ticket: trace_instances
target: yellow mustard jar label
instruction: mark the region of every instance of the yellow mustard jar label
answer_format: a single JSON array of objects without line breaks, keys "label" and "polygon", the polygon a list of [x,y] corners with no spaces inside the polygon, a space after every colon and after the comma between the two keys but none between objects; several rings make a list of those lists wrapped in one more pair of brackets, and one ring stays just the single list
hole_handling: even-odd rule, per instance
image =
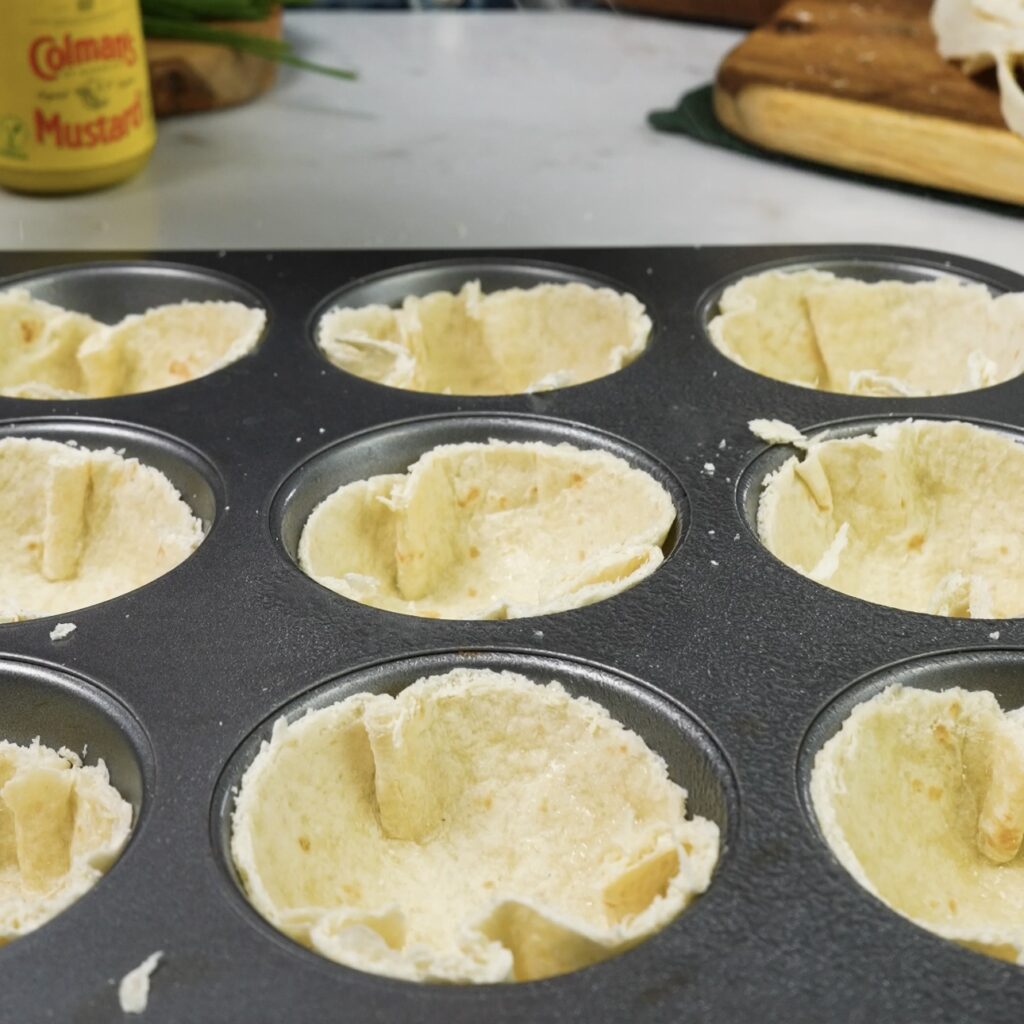
[{"label": "yellow mustard jar label", "polygon": [[[110,165],[130,165],[144,159],[156,141],[138,0],[4,0],[3,30],[0,34],[0,183],[6,171],[19,171],[21,181],[32,172],[84,172],[83,183],[92,180],[89,172]],[[68,187],[74,188],[74,174],[66,176]]]}]

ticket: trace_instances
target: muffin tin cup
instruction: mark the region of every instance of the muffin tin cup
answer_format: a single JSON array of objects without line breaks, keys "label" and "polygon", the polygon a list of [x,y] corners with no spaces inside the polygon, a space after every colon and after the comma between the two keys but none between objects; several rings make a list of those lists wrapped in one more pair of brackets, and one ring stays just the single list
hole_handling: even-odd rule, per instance
[{"label": "muffin tin cup", "polygon": [[[916,421],[945,422],[963,422],[1002,435],[1019,444],[1024,445],[1024,431],[1004,423],[954,416],[946,416],[929,413],[911,417],[894,414],[885,417],[857,418],[805,427],[793,423],[809,441],[843,440],[872,435],[879,427],[900,423],[912,418]],[[806,452],[792,444],[765,445],[762,441],[761,449],[751,460],[739,476],[736,492],[737,509],[751,535],[761,544],[757,519],[766,480],[794,456],[801,460]],[[829,589],[827,585],[810,579],[780,559],[765,547],[764,551],[767,556],[796,575],[805,585]],[[1006,619],[977,620],[995,625]],[[843,595],[853,600],[867,601],[853,595]],[[904,614],[933,614],[925,612],[907,612]]]},{"label": "muffin tin cup", "polygon": [[0,652],[0,716],[4,739],[25,747],[37,740],[53,749],[66,748],[79,756],[85,765],[105,764],[111,784],[132,807],[132,829],[118,858],[90,890],[55,917],[3,948],[37,948],[42,956],[51,956],[57,940],[51,934],[52,927],[89,929],[91,920],[104,904],[116,901],[123,862],[131,858],[135,842],[144,827],[154,794],[155,760],[149,737],[131,710],[97,682],[51,663]]},{"label": "muffin tin cup", "polygon": [[105,761],[112,784],[133,807],[133,833],[138,831],[146,798],[146,790],[152,785],[154,764],[152,749],[147,735],[134,715],[118,700],[95,682],[47,663],[0,653],[0,705],[3,709],[3,739],[25,746],[38,737],[43,745],[57,749],[64,747],[79,755],[86,765]]},{"label": "muffin tin cup", "polygon": [[706,324],[716,315],[718,304],[724,291],[744,277],[769,271],[793,272],[814,270],[833,273],[837,276],[872,283],[891,281],[914,283],[949,278],[965,283],[985,285],[992,293],[997,295],[1016,288],[977,264],[972,268],[963,263],[933,254],[907,258],[897,253],[887,254],[882,250],[873,255],[870,251],[860,256],[837,254],[818,258],[799,255],[766,261],[762,264],[745,268],[718,281],[701,298],[698,306],[700,318]]},{"label": "muffin tin cup", "polygon": [[[147,1021],[414,1020],[445,1022],[680,1021],[960,1020],[1017,1021],[1024,996],[1024,971],[944,942],[909,924],[866,894],[839,868],[803,810],[797,755],[819,710],[868,672],[930,652],[1024,647],[1024,622],[953,620],[883,608],[812,585],[769,555],[749,530],[739,502],[740,476],[764,446],[746,427],[753,417],[775,417],[798,425],[933,414],[1024,429],[1024,379],[943,399],[871,399],[814,392],[756,376],[729,362],[706,340],[701,300],[726,281],[774,262],[871,261],[948,269],[1008,289],[1024,290],[1018,275],[956,257],[867,246],[842,247],[578,250],[458,254],[464,266],[493,260],[560,265],[615,284],[642,299],[655,325],[655,341],[644,356],[614,376],[545,394],[476,399],[402,392],[360,380],[327,367],[309,340],[312,313],[346,283],[448,256],[429,252],[196,252],[168,257],[202,275],[227,274],[261,297],[271,315],[265,339],[254,356],[180,388],[83,404],[32,403],[31,414],[106,417],[173,438],[208,462],[217,511],[214,528],[193,557],[149,587],[71,615],[78,629],[59,645],[50,639],[51,619],[13,623],[0,630],[4,655],[62,666],[115,694],[148,736],[153,758],[141,829],[111,873],[89,896],[37,932],[0,950],[0,986],[5,1020],[117,1020],[116,980],[158,948],[166,954],[152,981]],[[372,679],[408,658],[449,665],[453,653],[563,665],[570,688],[580,673],[625,680],[623,690],[667,710],[653,716],[686,748],[691,722],[730,768],[726,850],[709,890],[668,928],[628,953],[574,974],[528,984],[473,987],[420,986],[352,971],[304,951],[270,929],[244,901],[226,866],[221,828],[226,765],[281,711],[328,680]],[[458,420],[466,413],[556,425],[578,437],[600,435],[662,466],[686,496],[686,530],[670,559],[639,585],[604,602],[560,614],[497,622],[449,622],[389,614],[343,599],[302,576],[287,553],[285,480],[311,487],[313,459],[347,458],[365,440],[367,461],[393,425]],[[0,254],[0,284],[69,262],[67,254]],[[30,415],[27,401],[0,398],[0,421]],[[132,257],[83,254],[69,258],[119,266]]]},{"label": "muffin tin cup", "polygon": [[[235,302],[255,308],[266,309],[265,301],[259,293],[241,281],[227,274],[167,261],[88,261],[55,268],[44,268],[6,277],[0,283],[0,290],[19,288],[28,290],[32,297],[76,312],[84,313],[105,324],[112,325],[132,314],[141,314],[156,306],[187,301],[200,302]],[[31,409],[49,403],[58,408],[69,408],[69,403],[84,402],[88,410],[98,401],[111,402],[132,396],[125,395],[105,399],[81,398],[57,401],[50,399],[17,399]],[[188,381],[173,388],[190,387],[193,382]],[[242,359],[252,359],[252,351]],[[136,394],[152,395],[151,391]]]},{"label": "muffin tin cup", "polygon": [[[698,303],[698,318],[706,341],[724,361],[733,362],[731,358],[717,348],[711,339],[709,325],[718,312],[719,303],[725,290],[743,278],[770,271],[790,273],[809,270],[822,271],[871,284],[883,281],[897,281],[909,284],[947,279],[963,284],[985,286],[993,296],[1024,290],[1024,277],[971,261],[953,259],[934,253],[899,252],[878,247],[848,247],[847,251],[815,257],[797,255],[772,260],[734,273],[717,282],[702,295]],[[904,402],[909,401],[944,401],[956,395],[920,397],[913,399],[857,395],[845,395],[858,401]],[[763,375],[740,366],[743,371],[787,387],[802,390],[816,390]],[[954,394],[974,394],[991,388],[980,388],[970,392],[958,392]]]},{"label": "muffin tin cup", "polygon": [[[687,791],[687,817],[705,817],[719,825],[721,849],[716,872],[723,867],[737,831],[739,798],[733,773],[727,759],[705,727],[676,702],[639,681],[590,663],[523,651],[476,651],[439,652],[364,667],[318,684],[274,712],[252,732],[232,755],[216,786],[211,812],[211,833],[225,872],[235,885],[244,908],[257,927],[279,939],[289,941],[249,907],[231,857],[232,814],[242,778],[264,742],[269,742],[275,721],[284,716],[290,722],[359,693],[387,693],[393,696],[421,678],[443,674],[456,669],[475,669],[518,673],[541,685],[557,679],[573,697],[586,697],[605,707],[616,720],[635,732],[666,761],[670,777]],[[686,911],[666,927],[677,929],[688,915]],[[318,956],[288,941],[302,956]]]},{"label": "muffin tin cup", "polygon": [[[822,831],[814,809],[810,786],[816,758],[824,746],[839,733],[847,719],[858,706],[872,699],[893,685],[932,691],[960,688],[969,691],[988,691],[994,694],[1001,707],[1007,711],[1024,706],[1024,649],[994,648],[978,648],[936,652],[903,660],[877,669],[857,680],[827,703],[812,721],[801,743],[797,761],[796,781],[801,804],[810,828],[831,860],[837,878],[852,880],[833,852]],[[865,889],[861,889],[862,896],[872,904],[872,914],[880,909],[896,918],[894,925],[922,933],[921,938],[959,951],[963,948],[908,919],[902,918]],[[991,963],[990,959],[979,953],[975,955]]]},{"label": "muffin tin cup", "polygon": [[[343,307],[358,307],[376,304],[398,308],[407,296],[422,297],[438,291],[457,293],[466,282],[476,280],[485,294],[502,289],[528,289],[543,284],[583,284],[595,288],[608,288],[620,293],[629,290],[611,277],[587,272],[577,267],[533,259],[478,258],[435,260],[369,275],[344,285],[324,298],[313,311],[307,325],[308,336],[319,358],[334,371],[349,376],[353,375],[329,361],[317,345],[320,322],[331,310]],[[655,332],[654,328],[645,348],[636,358],[642,358],[653,344]],[[486,397],[499,402],[507,396],[498,395]],[[395,388],[377,383],[379,387]]]},{"label": "muffin tin cup", "polygon": [[580,449],[604,451],[647,473],[668,491],[677,515],[662,547],[667,560],[674,552],[685,535],[689,518],[689,504],[681,484],[663,463],[619,438],[569,422],[535,417],[473,413],[453,416],[436,416],[386,425],[342,440],[320,451],[290,473],[279,488],[271,504],[269,522],[273,537],[293,564],[298,564],[299,539],[310,515],[322,501],[342,486],[378,475],[404,472],[423,455],[438,446],[467,443],[486,444],[492,440],[513,443],[571,444]]},{"label": "muffin tin cup", "polygon": [[[821,423],[807,427],[793,423],[809,441],[842,440],[871,435],[880,427],[903,422],[909,419],[937,422],[965,422],[983,429],[1002,434],[1019,443],[1024,443],[1024,432],[1014,427],[995,421],[932,413],[909,415],[891,413],[883,417],[857,417],[835,422]],[[767,444],[752,434],[755,444],[759,444],[762,450],[755,455],[741,473],[737,488],[738,507],[749,529],[757,533],[756,521],[760,496],[766,479],[793,456],[802,457],[805,451],[792,444]]]},{"label": "muffin tin cup", "polygon": [[816,756],[829,740],[837,734],[854,709],[894,685],[936,691],[959,687],[969,691],[987,690],[993,693],[1004,711],[1024,707],[1024,649],[1005,649],[995,645],[991,648],[965,649],[932,653],[904,660],[878,669],[855,681],[820,710],[811,723],[801,744],[797,765],[797,783],[805,812],[823,842],[810,797],[810,780]]},{"label": "muffin tin cup", "polygon": [[[133,458],[165,475],[202,525],[204,537],[198,548],[176,566],[142,586],[97,603],[105,604],[156,586],[169,575],[177,572],[195,556],[216,523],[219,507],[223,505],[223,482],[217,471],[200,452],[170,435],[118,421],[81,417],[47,417],[43,418],[0,421],[0,438],[28,438],[71,444],[82,450],[112,449],[127,458]],[[88,606],[38,618],[51,623],[55,619],[69,621],[81,612],[99,605]],[[0,623],[0,636],[11,626],[18,623]],[[39,621],[35,618],[23,621]]]},{"label": "muffin tin cup", "polygon": [[132,458],[159,471],[168,478],[208,533],[216,521],[219,501],[223,491],[223,483],[217,471],[201,452],[170,435],[123,422],[82,417],[47,417],[41,418],[0,421],[0,438],[33,438],[71,444],[87,450],[113,449],[126,458]]}]

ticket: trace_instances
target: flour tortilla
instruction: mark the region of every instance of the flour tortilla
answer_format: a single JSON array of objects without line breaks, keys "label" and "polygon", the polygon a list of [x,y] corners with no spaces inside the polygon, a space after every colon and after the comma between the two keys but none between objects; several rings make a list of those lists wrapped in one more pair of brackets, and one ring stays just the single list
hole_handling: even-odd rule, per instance
[{"label": "flour tortilla", "polygon": [[773,418],[759,418],[748,421],[748,429],[758,438],[771,445],[786,444],[805,449],[807,445],[807,438],[798,428],[784,421]]},{"label": "flour tortilla", "polygon": [[571,971],[624,951],[664,926],[708,886],[718,854],[718,827],[704,818],[685,819],[685,791],[669,779],[664,761],[592,700],[571,698],[557,682],[541,686],[515,673],[459,669],[416,682],[396,696],[360,694],[291,722],[279,720],[242,780],[233,817],[231,852],[251,902],[271,924],[322,955],[357,969],[409,980],[472,983],[532,980]]},{"label": "flour tortilla", "polygon": [[811,441],[803,459],[794,456],[765,481],[758,512],[758,533],[766,547],[788,565],[835,590],[873,602],[912,611],[972,618],[1006,618],[1024,616],[1024,580],[1019,572],[1024,544],[1024,448],[1006,436],[961,422],[908,421],[881,426],[873,433],[845,439]]},{"label": "flour tortilla", "polygon": [[234,302],[185,302],[157,307],[141,315],[128,316],[113,327],[31,297],[25,288],[0,292],[0,394],[12,397],[44,399],[84,399],[138,393],[179,384],[213,372],[239,359],[254,348],[265,326],[265,312]]},{"label": "flour tortilla", "polygon": [[[1019,712],[1003,713],[991,692],[954,689],[938,692],[894,686],[857,707],[816,757],[810,785],[814,809],[823,833],[838,859],[861,885],[904,916],[942,936],[1001,959],[1024,963],[1024,860],[1019,851],[1024,805],[1024,723]],[[986,838],[1004,831],[1010,838],[995,860],[989,855]],[[994,794],[997,804],[1009,794],[1010,802],[1001,804],[1002,824],[992,818]],[[1017,753],[1007,758],[1007,742]]]},{"label": "flour tortilla", "polygon": [[961,60],[966,72],[972,74],[995,65],[1000,93],[1002,115],[1009,129],[1024,137],[1024,92],[1016,76],[1024,61],[1024,0],[935,0],[931,13],[931,23],[936,35],[939,53],[947,60]]},{"label": "flour tortilla", "polygon": [[540,391],[585,382],[615,372],[634,360],[645,349],[652,325],[636,297],[578,283],[538,285],[529,289],[506,289],[484,295],[478,281],[468,282],[457,294],[443,292],[407,297],[399,310],[380,305],[333,309],[323,317],[318,328],[318,345],[333,364],[363,378],[408,390],[467,395],[496,395]]},{"label": "flour tortilla", "polygon": [[27,290],[19,288],[0,292],[0,393],[22,397],[51,398],[77,397],[84,392],[82,373],[75,357],[80,346],[91,334],[102,329],[103,325],[84,314],[75,313],[33,298]]},{"label": "flour tortilla", "polygon": [[1024,294],[991,295],[985,287],[948,278],[912,283],[889,281],[871,283],[838,277],[820,270],[792,272],[770,271],[743,279],[724,291],[719,313],[708,326],[713,342],[729,358],[758,373],[803,386],[841,393],[897,397],[949,394],[991,386],[1024,373]]},{"label": "flour tortilla", "polygon": [[43,439],[7,438],[0,440],[0,622],[56,614],[91,605],[142,586],[176,566],[196,548],[203,538],[203,527],[163,473],[109,450],[90,451]]},{"label": "flour tortilla", "polygon": [[63,749],[57,752],[39,743],[38,739],[27,747],[0,740],[0,946],[41,926],[89,890],[118,857],[127,840],[132,822],[132,808],[110,784],[104,762],[85,767],[74,753]]},{"label": "flour tortilla", "polygon": [[79,350],[78,355],[90,397],[137,393],[180,384],[215,371],[241,358],[255,347],[265,324],[265,312],[234,302],[184,302],[154,308],[143,314],[129,316],[116,325],[91,336]]},{"label": "flour tortilla", "polygon": [[675,508],[665,488],[646,473],[603,451],[582,451],[566,444],[492,442],[441,446],[426,453],[403,474],[384,475],[346,485],[324,500],[309,517],[299,540],[299,564],[304,571],[326,587],[364,604],[413,615],[454,619],[513,618],[567,610],[602,600],[638,583],[661,565],[663,544],[675,519]]},{"label": "flour tortilla", "polygon": [[772,271],[746,277],[725,289],[719,302],[719,312],[708,325],[710,337],[717,348],[739,365],[766,376],[811,388],[825,387],[826,372],[804,302],[804,295],[812,288],[832,285],[836,276],[825,272],[808,270],[791,273]]}]

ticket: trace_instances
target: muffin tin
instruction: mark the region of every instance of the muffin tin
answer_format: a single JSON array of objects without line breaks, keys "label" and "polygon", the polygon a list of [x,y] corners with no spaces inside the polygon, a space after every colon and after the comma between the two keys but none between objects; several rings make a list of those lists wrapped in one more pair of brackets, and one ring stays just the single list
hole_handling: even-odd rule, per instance
[{"label": "muffin tin", "polygon": [[[1024,430],[1024,378],[945,398],[881,399],[820,393],[754,375],[713,349],[704,329],[720,292],[732,279],[770,266],[817,266],[871,279],[953,273],[1000,290],[1024,290],[1024,278],[1005,270],[941,254],[865,246],[829,247],[572,250],[531,253],[338,252],[12,253],[0,255],[0,287],[22,284],[43,298],[108,319],[184,298],[230,298],[266,307],[269,327],[255,352],[223,370],[175,388],[108,399],[55,402],[0,398],[0,433],[73,439],[88,447],[115,445],[166,471],[210,529],[196,553],[161,579],[118,599],[58,617],[78,627],[65,641],[49,639],[57,617],[0,625],[0,735],[65,744],[104,758],[138,818],[126,852],[94,889],[55,920],[0,950],[0,1019],[96,1022],[118,1019],[117,980],[155,950],[164,950],[144,1019],[154,1021],[630,1021],[1017,1020],[1024,1001],[1024,970],[962,949],[893,914],[851,880],[821,840],[805,800],[809,764],[853,700],[876,691],[880,672],[949,685],[996,680],[1008,704],[1024,704],[1024,622],[954,620],[890,609],[844,596],[803,578],[763,550],[750,524],[762,470],[779,458],[746,429],[752,417],[780,418],[804,429],[918,416],[954,417]],[[233,787],[274,720],[362,689],[389,691],[457,665],[509,668],[595,698],[648,740],[690,792],[689,807],[723,827],[723,851],[711,888],[666,929],[625,955],[570,975],[528,984],[469,987],[418,985],[368,975],[325,961],[271,929],[243,899],[225,850]],[[340,598],[298,572],[293,556],[303,516],[331,489],[357,477],[400,469],[433,443],[491,437],[562,441],[604,448],[651,472],[669,488],[680,516],[664,565],[638,586],[602,603],[555,615],[500,622],[445,622],[384,612]],[[359,379],[329,365],[314,347],[316,316],[343,290],[365,303],[451,286],[475,276],[488,288],[544,279],[595,281],[635,293],[655,323],[649,349],[625,370],[587,384],[533,395],[469,398],[400,391]]]}]

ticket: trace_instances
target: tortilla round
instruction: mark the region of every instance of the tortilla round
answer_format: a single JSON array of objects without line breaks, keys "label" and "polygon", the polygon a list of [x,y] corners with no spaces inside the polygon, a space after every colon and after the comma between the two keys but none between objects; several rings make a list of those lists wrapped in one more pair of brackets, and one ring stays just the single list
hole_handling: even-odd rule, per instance
[{"label": "tortilla round", "polygon": [[815,270],[790,272],[770,271],[744,278],[725,290],[719,304],[720,312],[708,325],[712,341],[729,359],[759,374],[806,387],[844,394],[901,397],[953,394],[994,385],[1024,374],[1024,294],[1007,294],[993,297],[985,287],[948,278],[912,283],[889,281],[869,283]]},{"label": "tortilla round", "polygon": [[164,474],[131,458],[124,458],[111,450],[91,451],[44,439],[7,438],[0,440],[0,622],[57,614],[97,603],[133,590],[167,572],[186,558],[202,541],[204,528]]},{"label": "tortilla round", "polygon": [[708,886],[718,854],[718,827],[704,818],[685,819],[685,791],[669,779],[664,761],[594,701],[570,697],[557,681],[541,686],[515,673],[459,669],[415,682],[396,697],[361,693],[289,723],[281,718],[242,779],[232,822],[231,853],[252,904],[275,927],[323,956],[357,969],[409,980],[461,983],[525,981],[572,971],[622,952],[663,927]]},{"label": "tortilla round", "polygon": [[234,302],[185,302],[160,306],[140,315],[129,315],[113,327],[31,297],[25,288],[0,292],[0,394],[11,397],[46,399],[82,399],[138,393],[175,385],[209,374],[244,356],[255,347],[265,325],[265,312]]},{"label": "tortilla round", "polygon": [[894,686],[856,708],[815,759],[810,788],[814,810],[823,833],[835,855],[857,882],[896,911],[932,932],[1001,959],[1024,963],[1024,860],[1019,851],[1024,827],[1024,721],[1020,711],[1002,712],[992,692],[955,689],[938,692]]},{"label": "tortilla round", "polygon": [[809,441],[804,457],[794,456],[764,481],[757,519],[759,538],[779,559],[816,582],[855,597],[904,610],[959,617],[1006,618],[1024,616],[1024,578],[1019,571],[1024,550],[1024,448],[1007,436],[964,423],[910,420],[881,426],[873,433],[845,439]]},{"label": "tortilla round", "polygon": [[600,601],[635,585],[662,564],[664,543],[676,516],[672,500],[663,486],[645,472],[604,451],[583,451],[567,444],[491,442],[440,446],[424,454],[405,474],[382,475],[343,486],[318,505],[305,524],[298,546],[301,570],[336,593],[375,607],[425,617],[455,619],[504,619],[558,612]]},{"label": "tortilla round", "polygon": [[940,55],[947,59],[959,60],[965,73],[972,75],[994,67],[1000,94],[1001,113],[1009,130],[1024,137],[1024,89],[1019,76],[1024,63],[1024,5],[1018,0],[933,0],[930,17]]},{"label": "tortilla round", "polygon": [[118,857],[127,840],[132,822],[132,808],[111,785],[104,762],[85,767],[75,754],[65,749],[55,751],[35,741],[27,748],[0,739],[0,947],[46,923],[91,888]]},{"label": "tortilla round", "polygon": [[362,378],[408,390],[461,395],[499,395],[542,391],[577,384],[611,374],[634,360],[646,347],[652,324],[636,297],[579,283],[538,285],[529,289],[506,289],[484,295],[478,281],[468,282],[457,294],[443,292],[407,297],[398,310],[382,305],[333,309],[320,320],[317,344],[331,363]]}]

